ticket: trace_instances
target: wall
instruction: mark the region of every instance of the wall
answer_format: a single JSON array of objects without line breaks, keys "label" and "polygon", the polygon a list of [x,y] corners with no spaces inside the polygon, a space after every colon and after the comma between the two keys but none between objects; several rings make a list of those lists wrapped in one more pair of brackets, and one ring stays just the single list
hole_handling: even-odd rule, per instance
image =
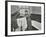
[{"label": "wall", "polygon": [[[32,14],[41,14],[41,7],[34,6],[30,6],[30,8],[32,9]],[[12,5],[11,8],[11,14],[13,14],[20,9],[20,7],[15,5]],[[31,11],[30,9],[30,13]],[[31,7],[32,7],[32,8],[31,8]]]}]

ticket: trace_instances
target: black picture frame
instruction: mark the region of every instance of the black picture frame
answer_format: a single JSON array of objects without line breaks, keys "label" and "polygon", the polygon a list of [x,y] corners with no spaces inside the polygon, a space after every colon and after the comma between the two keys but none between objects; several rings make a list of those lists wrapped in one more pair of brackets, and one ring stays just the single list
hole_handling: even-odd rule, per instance
[{"label": "black picture frame", "polygon": [[[21,1],[5,1],[5,36],[22,36],[33,35],[41,35],[45,34],[45,3],[41,2],[33,2]],[[7,5],[8,7],[8,2],[18,2],[25,3],[29,3],[40,4],[44,4],[44,33],[40,33],[34,34],[26,34],[20,35],[22,34],[18,35],[8,35],[8,28],[7,30],[8,22],[7,24],[8,20],[8,9]]]}]

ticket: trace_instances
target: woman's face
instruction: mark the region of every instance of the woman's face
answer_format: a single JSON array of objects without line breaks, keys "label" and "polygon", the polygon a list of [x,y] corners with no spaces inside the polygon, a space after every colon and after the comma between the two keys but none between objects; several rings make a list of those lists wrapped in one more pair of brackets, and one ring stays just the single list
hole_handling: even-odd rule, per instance
[{"label": "woman's face", "polygon": [[28,15],[29,11],[27,10],[25,10],[25,15]]}]

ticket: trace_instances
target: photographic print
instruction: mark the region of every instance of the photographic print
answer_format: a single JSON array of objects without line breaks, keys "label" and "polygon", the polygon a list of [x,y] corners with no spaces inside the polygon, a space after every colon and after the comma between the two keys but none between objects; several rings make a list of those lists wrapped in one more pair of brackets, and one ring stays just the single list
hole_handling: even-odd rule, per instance
[{"label": "photographic print", "polygon": [[29,2],[31,3],[25,2],[26,3],[22,2],[7,2],[7,20],[8,18],[7,22],[8,20],[7,25],[7,31],[8,35],[20,35],[33,34],[31,35],[36,34],[44,33],[44,4],[41,4],[37,3],[39,4],[35,3],[36,4]]}]

